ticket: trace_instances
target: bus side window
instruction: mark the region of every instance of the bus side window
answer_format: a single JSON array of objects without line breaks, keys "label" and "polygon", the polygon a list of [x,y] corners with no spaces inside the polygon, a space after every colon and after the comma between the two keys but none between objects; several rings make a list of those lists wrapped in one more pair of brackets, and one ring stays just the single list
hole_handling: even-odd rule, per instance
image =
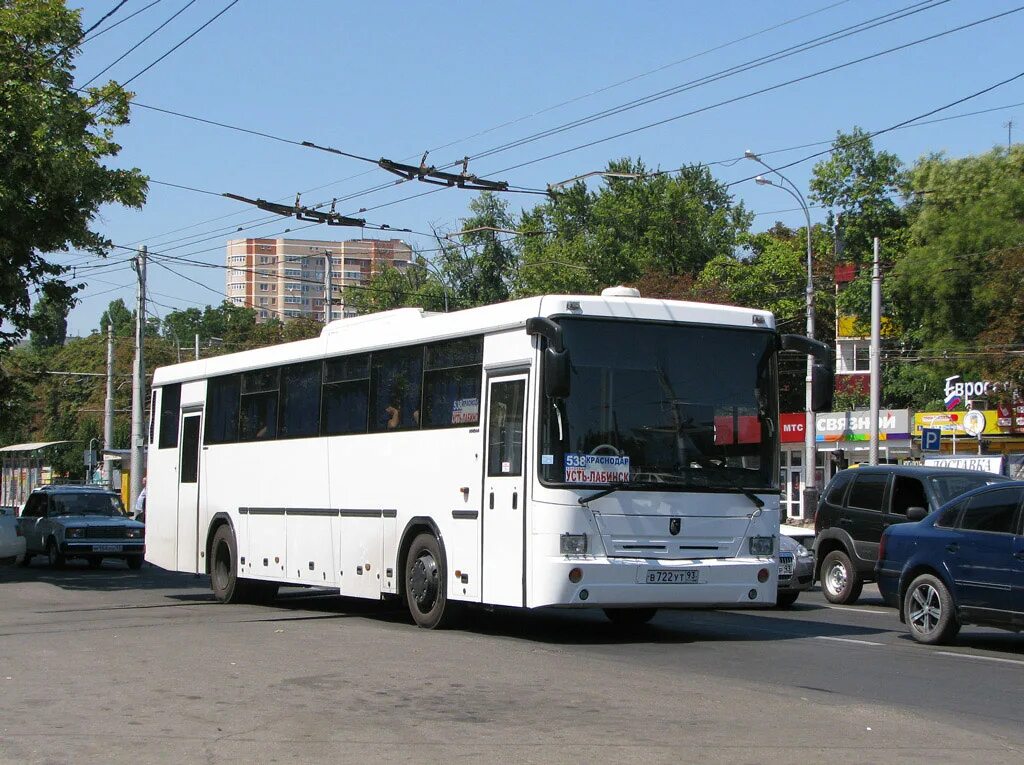
[{"label": "bus side window", "polygon": [[371,410],[370,427],[374,431],[418,429],[421,405],[423,350],[422,345],[410,348],[401,348],[373,354],[371,384]]},{"label": "bus side window", "polygon": [[479,407],[481,392],[483,343],[482,338],[477,337],[426,346],[425,362],[422,427],[427,428],[438,428],[458,426],[474,426],[479,424]]},{"label": "bus side window", "polygon": [[280,418],[280,437],[287,438],[317,436],[319,431],[321,380],[321,362],[315,361],[285,366],[281,372]]},{"label": "bus side window", "polygon": [[277,424],[279,381],[279,368],[271,368],[242,373],[240,410],[239,441],[259,440],[269,440],[277,437]]},{"label": "bus side window", "polygon": [[358,433],[365,433],[367,429],[369,392],[369,354],[329,359],[324,364],[321,409],[321,434],[325,436]]},{"label": "bus side window", "polygon": [[177,448],[178,444],[179,415],[181,391],[181,383],[162,386],[160,398],[158,447],[162,449],[167,448]]},{"label": "bus side window", "polygon": [[239,417],[240,375],[234,374],[209,379],[206,394],[204,444],[235,443],[238,439]]}]

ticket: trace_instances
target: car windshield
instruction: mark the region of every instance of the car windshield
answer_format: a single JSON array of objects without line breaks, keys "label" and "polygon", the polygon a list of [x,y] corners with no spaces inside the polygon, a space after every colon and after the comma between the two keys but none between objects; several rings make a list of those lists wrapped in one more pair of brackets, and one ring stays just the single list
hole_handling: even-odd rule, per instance
[{"label": "car windshield", "polygon": [[540,473],[546,484],[630,484],[638,488],[670,490],[674,488],[729,490],[776,488],[778,439],[776,376],[774,333],[763,330],[715,326],[570,318],[560,320],[571,363],[570,394],[566,399],[546,402],[541,425]]},{"label": "car windshield", "polygon": [[973,489],[1001,482],[1001,479],[995,476],[990,476],[970,474],[962,475],[945,475],[935,476],[930,479],[939,500],[939,504],[944,504],[950,500]]},{"label": "car windshield", "polygon": [[87,493],[74,494],[51,494],[51,510],[49,514],[55,516],[124,516],[125,512],[119,497],[115,494]]}]

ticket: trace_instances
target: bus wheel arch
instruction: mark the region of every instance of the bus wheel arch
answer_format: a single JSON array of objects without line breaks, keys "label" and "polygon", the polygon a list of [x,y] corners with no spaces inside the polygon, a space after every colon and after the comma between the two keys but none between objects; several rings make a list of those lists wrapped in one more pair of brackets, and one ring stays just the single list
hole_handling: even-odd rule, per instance
[{"label": "bus wheel arch", "polygon": [[[451,625],[457,615],[459,604],[449,601],[447,591],[448,561],[443,539],[433,520],[425,517],[411,519],[403,532],[398,557],[398,594],[405,602],[417,626],[429,629],[444,628]],[[414,589],[410,589],[410,582],[415,582]]]},{"label": "bus wheel arch", "polygon": [[213,541],[215,536],[220,528],[225,525],[229,526],[233,537],[237,546],[237,538],[231,518],[227,513],[219,512],[213,516],[209,525],[205,546],[205,573],[208,575],[212,574]]}]

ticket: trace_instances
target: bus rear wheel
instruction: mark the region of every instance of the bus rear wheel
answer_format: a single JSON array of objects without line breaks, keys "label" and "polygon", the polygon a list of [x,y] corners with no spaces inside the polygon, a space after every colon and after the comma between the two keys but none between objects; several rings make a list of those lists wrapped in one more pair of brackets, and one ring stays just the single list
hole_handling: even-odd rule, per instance
[{"label": "bus rear wheel", "polygon": [[236,566],[238,558],[235,538],[231,526],[224,524],[215,531],[211,546],[211,585],[215,598],[221,603],[242,603],[249,601],[250,589],[248,581],[239,577]]},{"label": "bus rear wheel", "polygon": [[426,629],[442,629],[452,625],[457,616],[457,605],[447,601],[447,571],[437,538],[427,532],[417,536],[413,541],[406,558],[404,581],[405,596],[408,609],[417,625]]},{"label": "bus rear wheel", "polygon": [[603,609],[606,616],[614,625],[627,627],[643,625],[651,621],[657,613],[658,609],[649,607],[647,608],[607,608]]}]

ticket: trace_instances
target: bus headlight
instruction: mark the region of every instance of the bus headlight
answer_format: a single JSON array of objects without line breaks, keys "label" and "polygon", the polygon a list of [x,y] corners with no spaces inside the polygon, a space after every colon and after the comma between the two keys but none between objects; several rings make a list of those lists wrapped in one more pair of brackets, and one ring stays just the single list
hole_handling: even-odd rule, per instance
[{"label": "bus headlight", "polygon": [[757,536],[749,538],[749,549],[751,555],[760,556],[766,556],[773,554],[774,544],[774,537],[768,536]]},{"label": "bus headlight", "polygon": [[562,534],[560,537],[560,553],[567,556],[574,555],[586,555],[588,547],[587,534]]}]

